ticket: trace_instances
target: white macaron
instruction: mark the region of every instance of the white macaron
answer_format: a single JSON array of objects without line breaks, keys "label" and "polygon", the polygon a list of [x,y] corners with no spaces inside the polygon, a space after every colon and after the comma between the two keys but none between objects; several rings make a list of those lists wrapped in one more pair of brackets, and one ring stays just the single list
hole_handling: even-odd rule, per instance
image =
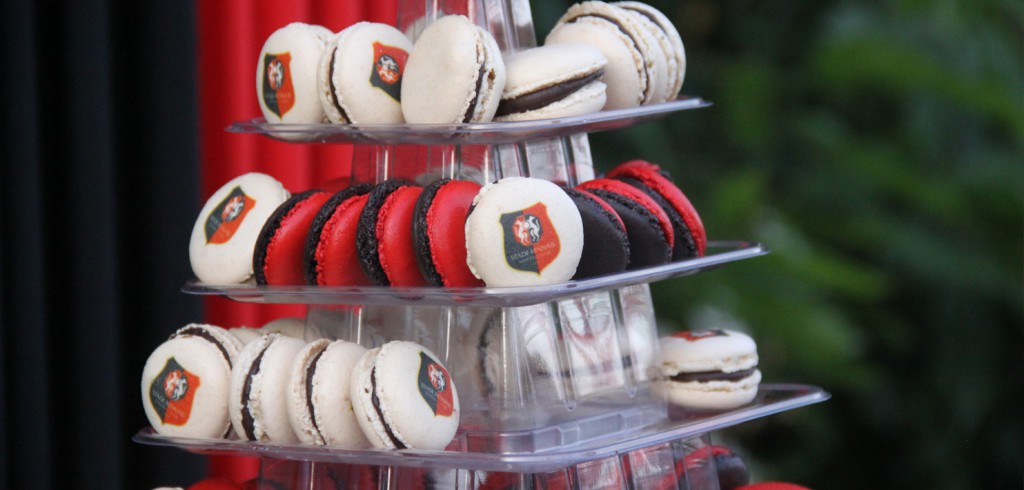
[{"label": "white macaron", "polygon": [[732,409],[749,403],[756,397],[762,373],[757,369],[758,359],[756,345],[752,338],[740,332],[720,329],[705,330],[680,332],[660,340],[661,349],[656,362],[660,369],[660,379],[654,383],[654,388],[671,403],[690,409],[700,411]]},{"label": "white macaron", "polygon": [[294,431],[301,443],[348,448],[364,448],[370,445],[357,422],[350,394],[351,373],[355,364],[366,351],[361,345],[341,340],[318,339],[306,345],[298,354],[290,375],[288,398],[288,414]]},{"label": "white macaron", "polygon": [[260,108],[266,120],[271,123],[285,123],[308,124],[327,122],[318,94],[317,69],[321,53],[334,33],[325,27],[297,22],[293,22],[277,30],[268,37],[261,50],[257,64],[256,87]]},{"label": "white macaron", "polygon": [[606,101],[606,86],[601,80],[607,60],[600,50],[588,44],[574,43],[562,43],[533,48],[517,52],[506,58],[507,77],[504,91],[495,116],[497,121],[514,121],[575,116],[600,111]]},{"label": "white macaron", "polygon": [[679,94],[684,81],[686,69],[686,58],[684,44],[678,31],[669,18],[657,9],[645,3],[634,1],[620,1],[612,4],[627,10],[633,11],[646,17],[662,32],[662,36],[656,36],[661,44],[663,39],[668,41],[668,48],[663,47],[668,57],[670,71],[669,78],[671,82],[667,100],[674,100]]},{"label": "white macaron", "polygon": [[246,345],[239,355],[232,371],[228,404],[231,424],[238,437],[245,440],[286,444],[295,443],[299,440],[292,429],[287,406],[288,384],[292,366],[305,341],[273,333],[264,335],[259,339]]}]

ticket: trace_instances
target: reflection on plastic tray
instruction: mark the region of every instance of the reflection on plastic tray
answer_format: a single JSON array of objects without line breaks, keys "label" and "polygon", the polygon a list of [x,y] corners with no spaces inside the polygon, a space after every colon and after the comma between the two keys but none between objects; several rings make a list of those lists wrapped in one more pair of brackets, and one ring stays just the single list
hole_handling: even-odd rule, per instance
[{"label": "reflection on plastic tray", "polygon": [[271,124],[260,118],[237,122],[226,129],[233,132],[262,134],[291,142],[330,143],[391,144],[462,144],[466,145],[519,143],[528,140],[557,137],[623,128],[677,111],[706,107],[712,104],[698,97],[682,96],[675,101],[632,108],[606,111],[579,116],[531,121],[482,123],[455,125],[423,124],[381,125],[319,124]]},{"label": "reflection on plastic tray", "polygon": [[232,440],[189,439],[157,435],[149,428],[143,429],[132,438],[135,442],[152,445],[177,447],[189,451],[210,454],[225,453],[283,459],[368,465],[513,472],[518,473],[544,473],[588,461],[600,460],[644,448],[711,432],[784,411],[828,400],[830,394],[814,386],[790,384],[762,384],[757,397],[751,404],[734,410],[711,414],[697,415],[681,420],[665,420],[644,428],[607,437],[530,453],[482,453],[463,450],[464,443],[458,434],[446,451],[400,450],[356,450],[329,448],[317,446],[281,445]]},{"label": "reflection on plastic tray", "polygon": [[407,305],[444,305],[509,307],[530,305],[567,298],[590,292],[612,289],[690,275],[734,261],[765,255],[770,251],[760,243],[737,241],[713,241],[708,243],[707,254],[703,257],[606,276],[545,286],[490,288],[390,287],[259,286],[251,284],[229,285],[209,285],[194,281],[186,284],[182,289],[186,293],[206,295],[223,295],[238,301],[264,303],[409,306]]}]

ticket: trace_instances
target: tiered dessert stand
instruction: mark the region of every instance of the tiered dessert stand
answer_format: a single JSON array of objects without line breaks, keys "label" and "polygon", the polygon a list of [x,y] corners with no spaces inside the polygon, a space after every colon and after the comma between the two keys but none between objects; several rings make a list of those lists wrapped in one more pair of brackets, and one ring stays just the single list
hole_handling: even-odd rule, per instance
[{"label": "tiered dessert stand", "polygon": [[[396,339],[417,341],[437,353],[450,370],[460,398],[462,414],[458,435],[445,450],[358,450],[220,439],[190,439],[162,436],[147,428],[133,438],[143,444],[174,446],[191,452],[259,456],[262,476],[294,488],[650,488],[719,489],[713,462],[686,470],[676,463],[701,446],[711,444],[710,432],[828,399],[828,394],[815,386],[762,383],[754,403],[730,411],[670,415],[665,403],[650,390],[659,341],[648,283],[684,276],[768,253],[762,244],[740,241],[711,241],[704,257],[612,275],[548,286],[500,288],[349,287],[214,285],[191,282],[182,289],[188,294],[221,295],[241,302],[308,304],[306,338],[342,338],[371,347]],[[711,105],[698,97],[683,97],[667,103],[552,120],[451,125],[281,125],[257,120],[235,123],[228,130],[296,142],[357,144],[351,170],[353,184],[402,177],[424,184],[442,177],[470,179],[485,183],[516,175],[540,178],[571,186],[595,177],[586,133],[625,127],[674,112]],[[464,0],[458,1],[400,0],[398,27],[414,38],[430,20],[446,14],[463,14],[492,33],[505,53],[536,44],[528,0]]]}]

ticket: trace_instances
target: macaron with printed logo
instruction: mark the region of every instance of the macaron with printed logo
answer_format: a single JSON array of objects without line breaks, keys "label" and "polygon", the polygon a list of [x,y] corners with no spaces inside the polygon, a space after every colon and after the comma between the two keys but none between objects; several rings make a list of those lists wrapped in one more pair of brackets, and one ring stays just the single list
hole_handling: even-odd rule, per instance
[{"label": "macaron with printed logo", "polygon": [[368,22],[359,22],[341,31],[333,37],[321,56],[318,65],[319,98],[329,120],[334,123],[371,124],[399,124],[404,122],[401,106],[401,94],[402,78],[412,43],[406,36],[393,27],[385,24]]},{"label": "macaron with printed logo", "polygon": [[356,364],[352,372],[351,397],[358,424],[373,447],[395,449],[417,449],[438,450],[446,448],[454,437],[459,424],[460,412],[458,393],[449,372],[434,353],[418,343],[403,341],[391,341],[378,348],[367,351]]},{"label": "macaron with printed logo", "polygon": [[317,70],[321,55],[334,33],[325,27],[298,22],[293,22],[274,31],[266,40],[259,54],[256,72],[256,91],[260,107],[265,119],[271,123],[308,124],[328,122],[318,94]]}]

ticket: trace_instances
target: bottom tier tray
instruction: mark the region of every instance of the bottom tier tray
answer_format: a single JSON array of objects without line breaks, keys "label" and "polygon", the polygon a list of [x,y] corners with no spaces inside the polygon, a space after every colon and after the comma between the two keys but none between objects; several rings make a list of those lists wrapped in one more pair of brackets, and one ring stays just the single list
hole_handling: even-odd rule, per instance
[{"label": "bottom tier tray", "polygon": [[143,429],[132,438],[136,442],[149,445],[170,446],[201,454],[233,454],[281,460],[389,467],[487,471],[523,474],[544,474],[590,462],[622,457],[635,452],[695,437],[763,417],[827,400],[831,396],[821,388],[796,384],[762,384],[757,397],[752,403],[734,410],[701,414],[672,413],[672,417],[640,429],[545,450],[526,453],[486,453],[466,451],[464,443],[458,435],[445,451],[406,450],[342,449],[319,446],[285,445],[234,440],[193,439],[158,435],[150,428]]}]

